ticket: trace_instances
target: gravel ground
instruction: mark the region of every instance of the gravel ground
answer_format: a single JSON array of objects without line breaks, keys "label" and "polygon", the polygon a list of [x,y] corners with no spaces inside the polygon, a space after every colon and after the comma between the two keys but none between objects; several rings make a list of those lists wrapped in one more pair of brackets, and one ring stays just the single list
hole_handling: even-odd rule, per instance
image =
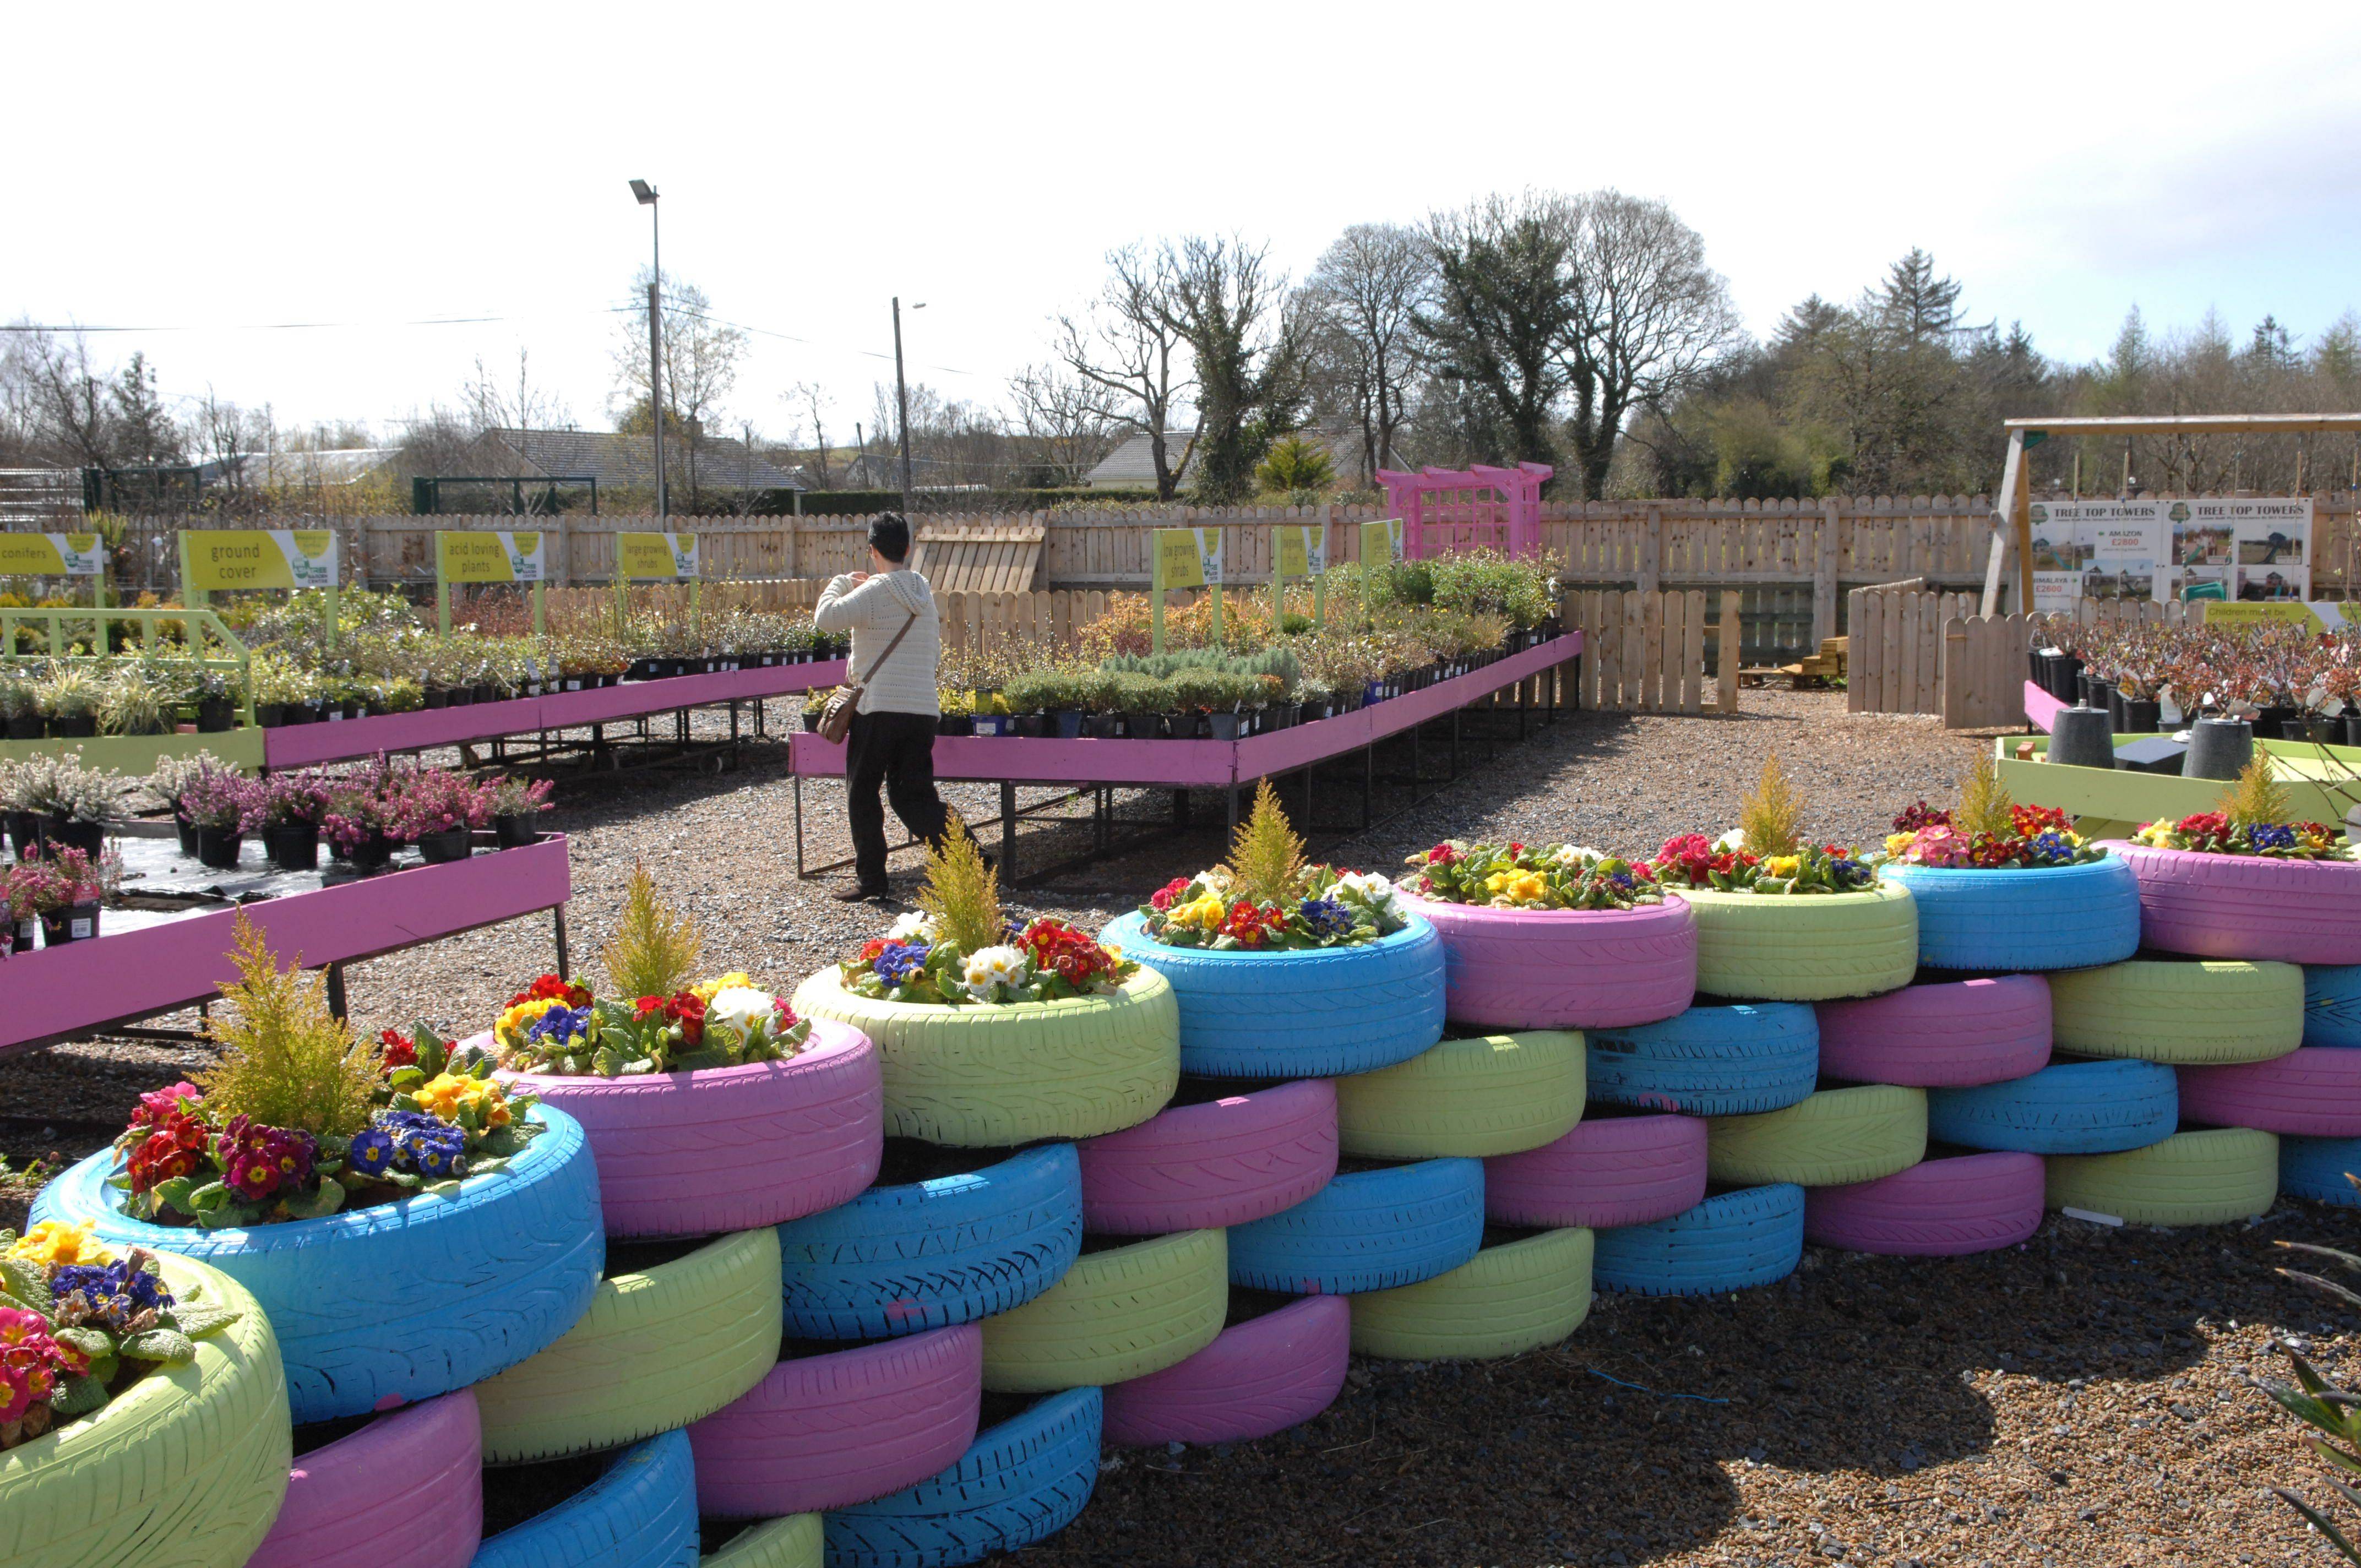
[{"label": "gravel ground", "polygon": [[[2288,1484],[2324,1499],[2323,1470],[2247,1378],[2280,1373],[2276,1341],[2300,1335],[2330,1367],[2355,1365],[2349,1315],[2270,1273],[2280,1235],[2361,1248],[2361,1214],[2287,1204],[2253,1227],[2180,1233],[2111,1230],[2055,1219],[2027,1246],[1980,1258],[1920,1262],[1813,1252],[1791,1282],[1712,1303],[1606,1299],[1566,1346],[1493,1365],[1356,1364],[1345,1398],[1301,1432],[1223,1449],[1110,1455],[1095,1502],[1073,1529],[1016,1560],[1034,1563],[1673,1564],[2324,1563],[2330,1554],[2266,1488]],[[1575,715],[1487,758],[1472,735],[1461,778],[1445,785],[1447,735],[1429,736],[1422,787],[1442,792],[1412,808],[1405,785],[1379,784],[1376,829],[1314,839],[1323,858],[1387,869],[1443,836],[1560,839],[1644,853],[1675,832],[1727,828],[1766,756],[1776,753],[1806,793],[1815,836],[1872,841],[1911,799],[1946,800],[1982,738],[1944,734],[1929,718],[1846,716],[1841,695],[1751,690],[1736,718]],[[827,899],[840,876],[797,882],[784,745],[752,745],[737,771],[639,774],[566,786],[548,826],[571,835],[576,894],[568,916],[577,968],[591,969],[638,860],[706,926],[710,958],[785,986],[876,930],[886,911]],[[104,1144],[143,1091],[203,1062],[203,1048],[96,1041],[0,1062],[0,1157],[77,1156]],[[522,919],[351,968],[354,1020],[370,1030],[423,1015],[445,1030],[479,1029],[516,986],[552,963],[551,923]],[[1219,857],[1222,802],[1202,793],[1191,803],[1199,827],[1010,895],[1012,908],[1096,922],[1129,907],[1147,889]],[[845,852],[839,790],[807,788],[807,823],[819,854]],[[1086,821],[1027,827],[1026,864],[1089,851]],[[1357,822],[1359,770],[1319,781],[1314,828]],[[1119,802],[1142,825],[1170,824],[1170,796],[1134,794]],[[946,790],[973,820],[997,809],[990,789]],[[895,856],[895,893],[916,887],[917,855]],[[0,1225],[26,1190],[0,1178]],[[1381,773],[1408,771],[1406,745],[1380,753]]]}]

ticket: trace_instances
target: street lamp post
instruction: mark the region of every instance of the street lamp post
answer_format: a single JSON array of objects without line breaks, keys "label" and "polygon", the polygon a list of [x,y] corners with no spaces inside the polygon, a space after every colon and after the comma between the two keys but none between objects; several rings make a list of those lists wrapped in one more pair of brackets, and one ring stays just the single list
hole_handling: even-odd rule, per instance
[{"label": "street lamp post", "polygon": [[[902,510],[906,521],[913,511],[913,486],[907,416],[907,400],[904,367],[901,324],[901,308],[897,295],[893,300],[893,310],[898,412]],[[926,308],[925,302],[913,304],[913,312]]]},{"label": "street lamp post", "polygon": [[659,520],[668,517],[668,497],[664,465],[661,386],[662,335],[660,287],[661,281],[660,216],[657,208],[659,192],[643,180],[633,179],[629,183],[638,203],[650,208],[652,223],[653,269],[648,292],[650,346],[650,408],[653,432],[656,490],[656,510]]}]

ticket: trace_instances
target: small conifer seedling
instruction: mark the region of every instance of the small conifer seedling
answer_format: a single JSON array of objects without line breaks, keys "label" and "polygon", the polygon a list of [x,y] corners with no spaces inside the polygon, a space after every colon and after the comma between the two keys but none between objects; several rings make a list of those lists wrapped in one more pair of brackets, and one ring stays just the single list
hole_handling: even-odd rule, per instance
[{"label": "small conifer seedling", "polygon": [[658,898],[653,879],[642,864],[636,863],[628,889],[623,918],[614,938],[601,950],[601,963],[617,994],[625,998],[670,997],[690,982],[702,948],[702,935],[693,919],[677,912]]},{"label": "small conifer seedling", "polygon": [[1790,784],[1775,755],[1765,760],[1755,794],[1741,806],[1740,826],[1747,850],[1758,856],[1790,855],[1798,850],[1805,805],[1802,795]]},{"label": "small conifer seedling", "polygon": [[1259,782],[1249,817],[1236,831],[1225,869],[1231,876],[1236,896],[1261,905],[1289,905],[1295,900],[1305,867],[1302,841],[1293,831],[1268,778]]},{"label": "small conifer seedling", "polygon": [[1001,942],[1005,922],[998,897],[996,872],[984,863],[982,853],[962,821],[953,816],[939,846],[929,850],[923,886],[917,900],[922,911],[934,920],[939,939],[955,943],[961,952],[970,954]]}]

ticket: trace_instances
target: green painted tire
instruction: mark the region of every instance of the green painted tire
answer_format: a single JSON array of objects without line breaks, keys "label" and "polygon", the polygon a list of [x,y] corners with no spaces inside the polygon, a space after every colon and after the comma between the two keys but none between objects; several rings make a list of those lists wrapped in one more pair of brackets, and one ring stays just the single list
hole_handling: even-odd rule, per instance
[{"label": "green painted tire", "polygon": [[1562,1341],[1582,1325],[1592,1303],[1593,1231],[1577,1227],[1556,1229],[1481,1250],[1473,1261],[1431,1279],[1402,1287],[1350,1296],[1352,1351],[1358,1354],[1396,1360],[1483,1359],[1514,1355]]},{"label": "green painted tire", "polygon": [[1917,915],[1907,887],[1883,882],[1864,892],[1819,895],[1763,894],[1681,890],[1695,914],[1697,936],[1697,992],[1733,1000],[1815,1001],[1868,996],[1900,988],[1911,981],[1918,963]]},{"label": "green painted tire", "polygon": [[520,1463],[616,1447],[686,1426],[746,1394],[776,1365],[782,1334],[781,1254],[776,1227],[765,1226],[717,1238],[684,1256],[641,1271],[611,1274],[598,1284],[590,1307],[576,1325],[549,1348],[477,1387],[486,1463]]},{"label": "green painted tire", "polygon": [[1209,1229],[1182,1232],[1083,1255],[1055,1286],[1011,1311],[983,1318],[983,1387],[992,1392],[1045,1392],[1124,1382],[1171,1366],[1209,1345],[1224,1328],[1229,1297],[1226,1232]]},{"label": "green painted tire", "polygon": [[1924,1158],[1927,1146],[1927,1100],[1924,1089],[1869,1084],[1819,1091],[1795,1104],[1763,1113],[1708,1118],[1708,1177],[1713,1182],[1741,1186],[1787,1182],[1810,1188],[1844,1185],[1879,1179],[1915,1166]]},{"label": "green painted tire", "polygon": [[2218,1129],[2179,1133],[2147,1147],[2117,1154],[2049,1157],[2046,1162],[2046,1204],[2052,1209],[2072,1208],[2114,1216],[2127,1223],[2168,1226],[2212,1225],[2259,1216],[2275,1202],[2279,1180],[2277,1135],[2250,1129]]},{"label": "green painted tire", "polygon": [[1340,1147],[1348,1156],[1404,1160],[1444,1157],[1488,1157],[1536,1149],[1566,1135],[1581,1119],[1585,1106],[1587,1049],[1584,1036],[1577,1031],[1539,1030],[1447,1040],[1399,1065],[1335,1080]]},{"label": "green painted tire", "polygon": [[271,1528],[286,1492],[291,1458],[291,1427],[287,1387],[273,1329],[253,1297],[225,1274],[175,1254],[159,1257],[167,1284],[178,1292],[202,1281],[207,1300],[239,1309],[238,1321],[196,1341],[196,1358],[190,1365],[153,1371],[96,1414],[0,1453],[0,1560],[9,1563],[105,1564],[109,1568],[241,1568]]},{"label": "green painted tire", "polygon": [[822,1568],[824,1559],[822,1515],[806,1512],[758,1523],[698,1560],[700,1568]]},{"label": "green painted tire", "polygon": [[1177,1086],[1180,1066],[1178,1001],[1165,978],[1145,967],[1115,994],[996,1006],[970,1007],[885,1002],[846,992],[833,967],[807,977],[791,1000],[798,1014],[833,1018],[862,1030],[878,1047],[884,1073],[886,1134],[954,1146],[1005,1146],[1049,1138],[1077,1140],[1115,1132],[1146,1121],[1162,1108]]},{"label": "green painted tire", "polygon": [[2303,970],[2292,963],[2227,960],[2186,961],[2135,959],[2102,967],[2049,975],[2054,1049],[2090,1057],[2131,1058],[2175,1066],[2261,1061],[2287,1055],[2301,1044],[2305,999]]}]

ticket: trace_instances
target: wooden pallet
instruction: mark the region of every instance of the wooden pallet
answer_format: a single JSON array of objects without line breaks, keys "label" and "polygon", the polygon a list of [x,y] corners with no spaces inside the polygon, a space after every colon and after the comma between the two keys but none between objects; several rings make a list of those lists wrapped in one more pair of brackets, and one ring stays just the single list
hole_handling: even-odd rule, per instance
[{"label": "wooden pallet", "polygon": [[999,594],[1026,592],[1037,588],[1047,525],[1041,522],[1007,524],[921,523],[911,566],[927,578],[936,593],[961,592]]}]

